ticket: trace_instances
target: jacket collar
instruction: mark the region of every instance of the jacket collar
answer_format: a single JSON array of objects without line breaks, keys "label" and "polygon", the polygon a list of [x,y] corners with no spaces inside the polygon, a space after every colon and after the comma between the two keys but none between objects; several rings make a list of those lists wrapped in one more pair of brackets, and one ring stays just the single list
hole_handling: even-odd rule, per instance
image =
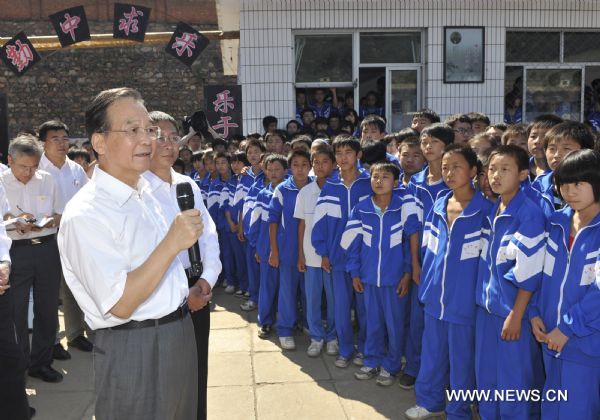
[{"label": "jacket collar", "polygon": [[99,189],[103,191],[107,196],[115,201],[119,207],[123,207],[130,198],[135,194],[140,196],[147,192],[150,192],[150,186],[148,182],[144,177],[139,176],[137,185],[135,189],[126,184],[102,170],[100,167],[96,167],[92,177],[92,179]]},{"label": "jacket collar", "polygon": [[[465,217],[469,217],[475,215],[481,211],[482,205],[486,199],[479,191],[475,191],[472,198],[467,206],[463,211],[460,216]],[[444,193],[440,197],[434,204],[434,212],[441,216],[445,218],[447,217],[447,206],[449,199],[453,195],[453,191],[451,190]]]}]

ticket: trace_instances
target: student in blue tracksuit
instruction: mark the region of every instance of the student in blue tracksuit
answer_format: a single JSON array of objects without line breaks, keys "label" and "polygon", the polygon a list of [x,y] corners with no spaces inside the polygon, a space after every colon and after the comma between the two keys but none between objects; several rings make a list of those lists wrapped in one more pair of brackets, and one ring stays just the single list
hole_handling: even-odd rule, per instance
[{"label": "student in blue tracksuit", "polygon": [[371,184],[373,195],[357,204],[352,211],[340,243],[347,253],[346,267],[352,278],[354,290],[364,296],[366,313],[367,335],[366,339],[364,365],[355,374],[356,379],[365,380],[377,376],[377,384],[384,386],[392,386],[395,376],[401,371],[401,364],[407,298],[411,281],[411,268],[410,247],[406,245],[406,239],[413,235],[417,237],[421,226],[417,216],[414,198],[407,200],[402,196],[392,193],[399,181],[400,169],[392,163],[375,163],[371,168]]},{"label": "student in blue tracksuit", "polygon": [[474,189],[472,181],[477,172],[477,155],[468,145],[451,144],[445,148],[442,160],[442,174],[444,182],[452,189],[437,199],[424,227],[423,236],[423,256],[419,299],[424,304],[425,320],[421,364],[415,387],[417,405],[409,409],[405,414],[408,419],[419,419],[442,414],[445,407],[448,419],[471,418],[470,401],[450,401],[446,407],[445,391],[449,385],[452,390],[475,390],[475,316],[476,310],[475,295],[481,246],[482,223],[494,205],[479,192]]},{"label": "student in blue tracksuit", "polygon": [[540,176],[550,171],[546,157],[544,147],[545,134],[554,126],[563,122],[562,118],[551,114],[538,116],[532,123],[527,126],[527,147],[530,158],[529,164],[530,172],[530,178],[532,182]]},{"label": "student in blue tracksuit", "polygon": [[238,282],[237,286],[237,290],[229,285],[224,292],[230,294],[233,293],[237,297],[243,297],[244,293],[248,291],[248,279],[246,272],[245,247],[238,239],[237,232],[238,234],[239,206],[234,205],[234,199],[241,172],[244,167],[250,166],[246,156],[245,152],[237,152],[231,157],[230,164],[231,170],[233,174],[226,183],[221,194],[220,205],[220,209],[227,224],[226,235],[231,249],[232,263],[233,271]]},{"label": "student in blue tracksuit", "polygon": [[255,259],[255,255],[256,251],[255,246],[248,238],[250,225],[251,213],[255,200],[256,196],[262,187],[259,189],[254,189],[254,194],[249,194],[253,185],[257,182],[261,186],[264,182],[264,173],[262,170],[261,159],[266,150],[265,145],[259,139],[252,139],[247,142],[245,149],[246,156],[251,166],[247,168],[245,173],[241,176],[236,188],[233,203],[234,208],[238,209],[239,218],[238,225],[238,240],[245,246],[246,268],[246,272],[248,279],[248,290],[243,296],[249,299],[240,305],[240,308],[245,311],[252,311],[256,309],[258,300],[259,282],[259,267]]},{"label": "student in blue tracksuit", "polygon": [[[361,145],[371,140],[382,143],[385,136],[385,122],[381,116],[377,115],[368,115],[362,120],[360,125],[361,141]],[[386,156],[387,160],[393,163],[400,168],[400,162],[396,156],[386,151]]]},{"label": "student in blue tracksuit", "polygon": [[206,174],[200,181],[199,186],[202,192],[203,197],[205,197],[205,204],[208,208],[208,196],[211,183],[216,179],[218,175],[216,169],[214,158],[214,152],[210,149],[205,151],[202,160],[204,166],[206,170]]},{"label": "student in blue tracksuit", "polygon": [[258,302],[258,321],[260,328],[258,334],[260,338],[267,338],[271,333],[275,320],[278,288],[279,284],[279,269],[268,264],[271,250],[269,234],[270,230],[269,215],[269,207],[275,188],[284,181],[287,170],[287,161],[284,156],[276,154],[269,154],[265,158],[263,163],[268,183],[257,195],[251,218],[250,238],[256,242],[256,259],[260,266],[260,280]]},{"label": "student in blue tracksuit", "polygon": [[[427,162],[427,167],[412,177],[407,188],[407,193],[415,197],[418,209],[417,213],[422,224],[425,220],[439,194],[448,191],[448,187],[444,182],[441,171],[441,164],[444,147],[454,142],[454,131],[448,124],[436,123],[423,128],[420,137],[421,150]],[[406,364],[403,375],[399,379],[399,385],[404,389],[413,389],[420,366],[422,338],[424,323],[423,307],[418,298],[421,266],[419,255],[419,244],[417,240],[416,249],[411,249],[414,286],[411,288],[410,305],[410,325],[406,349]]]},{"label": "student in blue tracksuit", "polygon": [[532,187],[540,192],[543,196],[555,209],[559,209],[563,207],[564,203],[560,198],[553,184],[553,172],[568,153],[581,149],[594,149],[595,137],[589,128],[581,123],[573,121],[566,121],[554,126],[545,133],[544,142],[543,146],[548,164],[551,171],[540,176],[532,183]]},{"label": "student in blue tracksuit", "polygon": [[[337,367],[344,368],[348,366],[351,358],[355,356],[353,362],[362,367],[366,333],[364,301],[362,294],[354,294],[350,276],[346,269],[346,253],[341,247],[341,238],[351,211],[358,202],[369,197],[372,192],[368,173],[358,168],[357,163],[361,156],[361,148],[359,140],[349,135],[339,135],[332,144],[337,164],[340,169],[339,173],[329,178],[320,193],[315,212],[311,241],[318,255],[322,256],[322,266],[325,271],[332,273],[335,299],[335,319],[339,348],[339,354],[335,362]],[[356,318],[359,326],[358,351],[355,355],[354,335],[351,320],[352,301],[355,301]]]},{"label": "student in blue tracksuit", "polygon": [[[484,221],[482,239],[482,250],[476,292],[477,313],[476,317],[475,364],[477,388],[483,390],[539,390],[543,381],[543,375],[538,345],[532,335],[529,321],[529,303],[532,293],[539,288],[543,270],[545,250],[545,216],[539,207],[528,199],[520,188],[520,183],[529,175],[527,153],[516,145],[503,145],[493,150],[490,155],[488,173],[491,187],[500,197]],[[481,419],[511,418],[516,419],[530,419],[539,417],[539,402],[529,401],[479,401]]]},{"label": "student in blue tracksuit", "polygon": [[561,390],[568,392],[566,400],[542,402],[542,416],[543,420],[573,419],[590,420],[600,418],[600,166],[600,157],[590,149],[571,152],[555,170],[555,179],[560,196],[567,203],[566,207],[556,212],[550,219],[543,278],[540,291],[536,293],[531,322],[533,332],[538,341],[542,343],[546,380],[543,393]]},{"label": "student in blue tracksuit", "polygon": [[[202,151],[198,151],[193,153],[191,160],[192,164],[194,168],[193,179],[198,186],[201,187],[202,180],[203,180],[207,173],[207,171],[203,164],[203,160],[204,152]],[[206,198],[202,192],[203,196],[203,201],[206,202]]]},{"label": "student in blue tracksuit", "polygon": [[298,298],[301,298],[303,311],[306,312],[306,301],[304,293],[304,275],[298,269],[298,220],[294,218],[294,211],[299,190],[312,181],[308,176],[311,169],[310,155],[305,149],[298,149],[291,152],[287,161],[293,175],[277,186],[274,191],[269,207],[269,234],[271,250],[269,257],[269,266],[279,269],[278,319],[277,324],[277,331],[281,347],[285,350],[292,350],[296,348],[293,332],[297,319]]}]

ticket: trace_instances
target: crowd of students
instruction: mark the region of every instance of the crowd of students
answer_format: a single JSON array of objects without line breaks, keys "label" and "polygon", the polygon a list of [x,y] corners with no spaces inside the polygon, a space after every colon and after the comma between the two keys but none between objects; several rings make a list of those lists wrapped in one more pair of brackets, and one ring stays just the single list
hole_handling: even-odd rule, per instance
[{"label": "crowd of students", "polygon": [[[562,418],[595,419],[600,417],[600,163],[595,136],[587,125],[544,114],[528,125],[493,124],[481,113],[452,115],[443,124],[435,111],[424,109],[414,114],[411,127],[388,135],[382,116],[366,115],[356,130],[314,125],[314,121],[297,122],[291,133],[277,129],[277,119],[265,117],[265,135],[250,135],[232,144],[218,141],[211,148],[190,153],[191,175],[201,189],[218,230],[225,292],[245,300],[240,309],[247,311],[258,310],[259,336],[264,339],[276,331],[282,349],[295,350],[294,330],[307,330],[311,340],[307,352],[309,356],[336,355],[335,366],[345,368],[353,363],[357,381],[375,378],[379,385],[414,389],[417,405],[404,413],[410,419],[421,419],[446,413],[449,418],[470,418],[474,406],[482,418]],[[542,400],[501,401],[492,397],[472,401],[476,397],[448,398],[447,390],[507,390],[568,391],[568,398],[558,401]]]}]

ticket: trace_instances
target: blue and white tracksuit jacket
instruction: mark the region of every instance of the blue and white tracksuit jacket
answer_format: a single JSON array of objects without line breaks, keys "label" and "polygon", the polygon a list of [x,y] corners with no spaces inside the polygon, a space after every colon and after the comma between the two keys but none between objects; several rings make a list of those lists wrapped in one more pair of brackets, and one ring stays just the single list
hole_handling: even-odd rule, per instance
[{"label": "blue and white tracksuit jacket", "polygon": [[554,173],[553,171],[549,171],[539,176],[531,183],[531,187],[536,190],[540,192],[545,200],[556,210],[561,209],[566,204],[555,194],[555,190],[553,178]]},{"label": "blue and white tracksuit jacket", "polygon": [[425,327],[423,335],[421,364],[415,387],[417,404],[433,412],[446,410],[448,418],[471,418],[470,401],[449,401],[446,407],[445,391],[449,384],[452,390],[470,390],[475,388],[475,315],[476,311],[475,294],[481,249],[482,229],[483,222],[493,206],[481,193],[476,191],[468,205],[448,228],[447,205],[454,192],[450,191],[441,195],[436,201],[423,230],[423,256],[419,298],[424,305]]},{"label": "blue and white tracksuit jacket", "polygon": [[223,221],[223,228],[224,234],[222,235],[225,239],[229,248],[229,267],[228,269],[231,273],[231,277],[233,280],[233,285],[237,286],[244,292],[248,291],[248,278],[246,271],[245,246],[237,239],[237,232],[232,232],[226,218],[226,213],[229,213],[233,222],[237,224],[239,220],[239,215],[236,207],[232,205],[238,181],[238,177],[234,174],[225,184],[221,192],[220,199],[220,216]]},{"label": "blue and white tracksuit jacket", "polygon": [[[244,196],[243,200],[238,202],[237,207],[241,207],[242,215],[242,226],[244,235],[246,238],[246,264],[248,272],[248,279],[250,298],[251,301],[258,303],[260,278],[259,266],[255,259],[256,249],[256,238],[250,235],[251,225],[253,224],[252,215],[258,193],[265,187],[265,176],[263,171],[256,176],[255,180],[245,192],[245,185],[242,189]],[[249,182],[252,178],[246,179],[246,176],[243,176],[236,189],[235,201],[240,193],[240,184]],[[257,219],[254,220],[254,224],[257,220]]]},{"label": "blue and white tracksuit jacket", "polygon": [[600,396],[598,392],[600,388],[600,213],[588,225],[580,229],[574,239],[571,249],[568,248],[573,210],[568,206],[555,212],[549,223],[543,279],[532,309],[532,316],[541,316],[548,333],[556,327],[569,338],[560,353],[550,350],[546,343],[542,344],[546,374],[545,390],[560,389],[568,391],[568,400],[557,403],[542,403],[542,415],[544,419],[576,418],[581,419],[600,419]]},{"label": "blue and white tracksuit jacket", "polygon": [[403,349],[407,297],[400,298],[397,294],[397,287],[404,274],[411,272],[410,246],[407,238],[420,230],[421,226],[416,213],[416,205],[412,196],[401,197],[394,194],[388,207],[383,213],[378,213],[375,208],[372,197],[358,203],[353,209],[342,238],[341,245],[347,252],[346,268],[352,277],[359,277],[364,285],[364,295],[366,314],[367,334],[365,346],[365,366],[372,368],[380,366],[392,374],[400,372]]},{"label": "blue and white tracksuit jacket", "polygon": [[311,241],[316,253],[322,257],[328,257],[332,267],[333,287],[335,298],[335,319],[340,355],[345,358],[351,358],[354,352],[354,334],[351,319],[351,308],[355,299],[356,312],[359,325],[358,352],[364,352],[364,345],[366,337],[364,299],[362,294],[355,294],[352,285],[352,281],[346,270],[346,253],[341,246],[341,240],[348,219],[353,208],[360,201],[368,198],[372,193],[369,174],[365,170],[360,170],[359,175],[349,188],[341,180],[339,174],[332,175],[323,186],[315,209],[313,230],[311,236]]},{"label": "blue and white tracksuit jacket", "polygon": [[[288,337],[293,335],[293,330],[297,320],[297,305],[299,296],[303,303],[302,307],[306,313],[306,301],[304,293],[298,293],[300,286],[304,292],[304,275],[297,269],[298,255],[298,220],[293,217],[299,190],[294,181],[293,177],[289,177],[275,188],[269,207],[269,213],[268,224],[277,224],[277,241],[279,249],[279,274],[280,278],[278,300],[278,333],[280,337]],[[309,178],[309,183],[313,180]]]},{"label": "blue and white tracksuit jacket", "polygon": [[[546,245],[545,217],[541,209],[527,198],[524,192],[519,190],[502,213],[496,216],[500,202],[500,197],[483,223],[482,248],[476,292],[477,311],[476,324],[476,352],[475,369],[478,389],[497,389],[528,390],[541,388],[543,372],[539,348],[531,332],[529,304],[523,316],[519,340],[509,341],[500,338],[504,322],[512,310],[519,289],[534,292],[539,288],[542,277]],[[481,418],[517,418],[528,419],[539,415],[539,402],[504,402],[480,401]]]}]

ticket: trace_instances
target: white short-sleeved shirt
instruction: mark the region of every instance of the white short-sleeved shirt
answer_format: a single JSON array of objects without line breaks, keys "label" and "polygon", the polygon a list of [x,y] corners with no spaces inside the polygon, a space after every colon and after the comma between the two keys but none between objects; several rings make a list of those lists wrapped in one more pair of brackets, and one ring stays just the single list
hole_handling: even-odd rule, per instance
[{"label": "white short-sleeved shirt", "polygon": [[58,237],[58,243],[65,280],[85,316],[85,320],[92,329],[104,328],[119,325],[132,320],[140,321],[160,318],[176,310],[188,296],[188,284],[184,269],[178,258],[174,259],[155,291],[133,313],[129,319],[118,318],[109,312],[122,296],[128,273],[141,266],[164,238],[168,228],[159,204],[151,193],[148,182],[141,176],[135,190],[97,167],[91,180],[69,201],[64,212]]},{"label": "white short-sleeved shirt", "polygon": [[88,178],[82,167],[67,157],[65,162],[61,168],[56,167],[47,157],[44,152],[40,160],[39,168],[51,174],[58,185],[64,207],[69,200],[88,182]]},{"label": "white short-sleeved shirt", "polygon": [[[30,181],[25,184],[18,182],[11,169],[0,173],[0,181],[3,185],[5,190],[11,214],[15,216],[24,212],[32,214],[36,219],[40,220],[47,216],[51,216],[54,214],[61,214],[64,208],[59,189],[52,176],[47,172],[41,170],[37,170]],[[35,238],[55,234],[57,230],[56,226],[51,228],[45,228],[39,231],[32,231],[25,234],[20,234],[15,229],[8,232],[9,237],[14,240]]]},{"label": "white short-sleeved shirt", "polygon": [[311,242],[311,235],[314,223],[314,213],[318,198],[321,190],[316,181],[308,184],[299,191],[294,212],[294,217],[298,219],[304,219],[305,223],[305,231],[303,241],[303,248],[305,256],[305,265],[312,267],[321,267],[322,258],[317,254]]},{"label": "white short-sleeved shirt", "polygon": [[[144,172],[143,177],[149,182],[152,193],[161,206],[163,213],[168,224],[172,223],[176,215],[180,212],[176,192],[177,184],[184,183],[190,183],[194,194],[194,204],[196,209],[200,210],[202,216],[203,226],[203,232],[199,239],[199,247],[203,268],[201,278],[206,279],[212,288],[217,280],[222,268],[218,243],[218,238],[216,227],[203,202],[201,191],[197,185],[190,177],[178,173],[171,169],[171,184],[166,182],[150,171]],[[184,268],[186,269],[191,267],[188,251],[184,250],[178,256]]]}]

